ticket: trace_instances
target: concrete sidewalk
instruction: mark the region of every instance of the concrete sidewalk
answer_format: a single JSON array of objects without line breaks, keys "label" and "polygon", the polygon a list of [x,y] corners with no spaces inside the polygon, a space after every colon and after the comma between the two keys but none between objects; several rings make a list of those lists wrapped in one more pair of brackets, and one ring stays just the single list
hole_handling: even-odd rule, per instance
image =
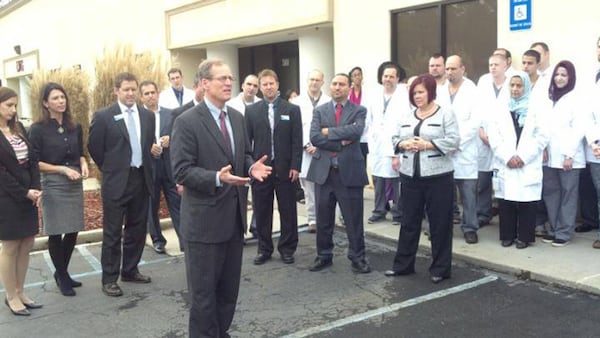
[{"label": "concrete sidewalk", "polygon": [[[518,250],[514,246],[505,248],[500,245],[498,229],[498,220],[495,216],[491,224],[479,230],[479,243],[472,245],[465,244],[459,225],[455,226],[454,232],[453,251],[453,258],[485,268],[514,275],[524,279],[530,279],[552,284],[575,288],[600,295],[600,251],[591,247],[597,236],[596,232],[581,234],[576,233],[572,241],[566,247],[558,248],[542,242],[538,239],[536,243],[526,249]],[[374,198],[373,189],[365,188],[365,210],[364,214],[366,234],[396,241],[399,234],[399,226],[391,225],[391,219],[375,224],[368,224],[366,220],[370,217]],[[165,228],[164,234],[167,238],[167,252],[170,256],[183,254],[178,250],[178,243],[170,223],[170,219],[163,219],[160,224]],[[80,233],[78,242],[83,243],[102,241],[102,230],[94,230]],[[298,203],[298,225],[306,224],[306,213],[304,205]],[[430,253],[430,243],[423,234],[420,241],[420,251]],[[36,240],[35,250],[46,248],[47,238],[41,237]],[[279,215],[274,215],[273,231],[279,231]],[[94,188],[95,184],[91,183],[87,187]],[[247,217],[251,217],[250,210]],[[149,237],[147,243],[151,245]],[[391,268],[393,262],[389,262]]]}]

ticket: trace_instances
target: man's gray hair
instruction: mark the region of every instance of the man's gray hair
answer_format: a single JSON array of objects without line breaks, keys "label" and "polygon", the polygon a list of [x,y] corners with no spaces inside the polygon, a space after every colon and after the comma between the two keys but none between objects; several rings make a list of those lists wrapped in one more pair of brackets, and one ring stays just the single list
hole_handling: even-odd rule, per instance
[{"label": "man's gray hair", "polygon": [[211,73],[213,66],[220,66],[225,64],[222,60],[214,59],[209,59],[202,61],[198,67],[194,80],[194,84],[198,84],[202,79],[211,79],[212,77],[212,73]]}]

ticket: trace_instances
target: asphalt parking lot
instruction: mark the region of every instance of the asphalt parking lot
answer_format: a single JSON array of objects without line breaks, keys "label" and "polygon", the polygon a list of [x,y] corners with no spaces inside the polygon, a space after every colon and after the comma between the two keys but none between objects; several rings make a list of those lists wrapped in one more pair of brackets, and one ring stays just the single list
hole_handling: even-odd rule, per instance
[{"label": "asphalt parking lot", "polygon": [[[570,289],[562,289],[485,270],[455,261],[452,278],[436,285],[429,282],[427,268],[430,260],[422,255],[417,261],[417,273],[411,276],[391,278],[383,276],[383,271],[391,267],[395,242],[368,237],[367,249],[373,273],[361,275],[353,274],[345,254],[346,242],[344,232],[338,230],[335,235],[336,249],[333,267],[319,272],[309,272],[308,268],[315,256],[314,234],[301,233],[295,265],[284,265],[276,255],[263,266],[253,266],[252,261],[256,251],[256,243],[249,242],[245,247],[240,294],[237,310],[230,332],[233,337],[504,337],[512,336],[531,337],[598,337],[600,313],[597,296]],[[79,245],[74,255],[71,271],[84,285],[75,297],[62,297],[52,278],[51,264],[45,251],[33,254],[27,281],[27,293],[45,306],[28,318],[13,317],[6,308],[0,311],[0,337],[186,337],[188,312],[186,284],[183,258],[158,255],[147,246],[140,271],[153,277],[153,283],[145,285],[121,283],[125,295],[118,298],[110,298],[103,295],[100,289],[99,244]]]}]

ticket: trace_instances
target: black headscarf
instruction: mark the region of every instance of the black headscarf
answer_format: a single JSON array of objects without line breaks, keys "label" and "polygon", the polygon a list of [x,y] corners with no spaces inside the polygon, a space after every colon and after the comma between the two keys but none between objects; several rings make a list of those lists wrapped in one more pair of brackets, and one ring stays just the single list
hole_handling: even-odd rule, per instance
[{"label": "black headscarf", "polygon": [[[549,98],[555,103],[563,96],[569,92],[575,87],[576,81],[576,74],[574,65],[570,61],[564,60],[558,63],[555,67],[553,71],[551,76],[552,76],[549,88]],[[554,77],[559,66],[566,69],[568,76],[568,82],[566,86],[562,88],[557,88],[554,82]]]}]

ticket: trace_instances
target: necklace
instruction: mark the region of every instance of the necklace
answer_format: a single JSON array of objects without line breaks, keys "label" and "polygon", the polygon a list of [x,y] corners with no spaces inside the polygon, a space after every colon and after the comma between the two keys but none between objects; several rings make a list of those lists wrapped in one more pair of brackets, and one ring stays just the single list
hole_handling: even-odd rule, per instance
[{"label": "necklace", "polygon": [[434,104],[426,110],[423,110],[419,109],[417,113],[418,117],[422,119],[424,119],[432,115],[437,109],[437,105]]},{"label": "necklace", "polygon": [[63,125],[59,126],[57,130],[59,134],[63,134],[64,132],[64,128],[61,126]]}]

